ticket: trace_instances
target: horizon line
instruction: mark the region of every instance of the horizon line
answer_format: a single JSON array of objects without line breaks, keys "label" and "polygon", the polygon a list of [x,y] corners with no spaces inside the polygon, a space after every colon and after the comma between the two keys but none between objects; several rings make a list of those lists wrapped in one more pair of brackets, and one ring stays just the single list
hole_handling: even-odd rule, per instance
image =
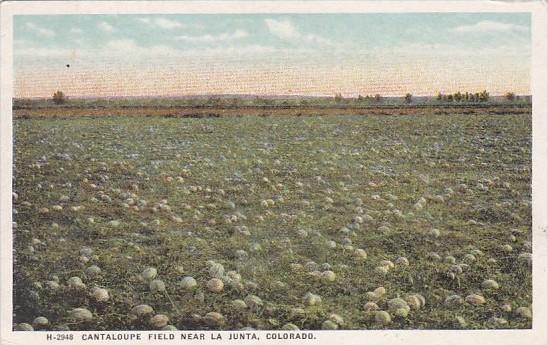
[{"label": "horizon line", "polygon": [[[251,93],[241,94],[226,93],[220,94],[212,94],[205,93],[201,94],[177,95],[164,94],[166,95],[132,95],[110,96],[72,96],[65,94],[65,97],[69,99],[98,99],[143,98],[159,99],[166,98],[182,98],[205,97],[258,97],[295,98],[334,98],[338,93],[327,95],[280,94],[255,94]],[[400,94],[396,95],[392,94],[367,93],[361,94],[358,93],[351,96],[342,94],[342,98],[351,99],[358,98],[359,96],[366,97],[373,97],[376,95],[386,98],[401,98],[405,97],[405,94]],[[17,100],[27,99],[31,100],[46,99],[52,98],[52,96],[41,96],[21,97],[13,96],[12,99]],[[414,97],[437,97],[439,94],[415,94],[408,92]],[[504,97],[507,93],[498,93],[492,94],[488,92],[491,97]],[[532,96],[532,93],[513,93],[517,96]],[[443,95],[454,95],[460,91],[447,93],[440,93]],[[483,90],[482,91],[468,92],[470,94],[481,93]],[[461,94],[466,94],[467,91],[461,92]],[[55,90],[59,92],[63,90]]]}]

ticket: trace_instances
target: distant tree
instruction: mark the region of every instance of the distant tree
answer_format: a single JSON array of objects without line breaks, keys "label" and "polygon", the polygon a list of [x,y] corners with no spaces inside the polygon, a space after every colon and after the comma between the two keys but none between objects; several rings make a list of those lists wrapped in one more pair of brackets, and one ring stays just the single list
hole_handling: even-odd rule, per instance
[{"label": "distant tree", "polygon": [[241,105],[242,103],[240,98],[236,97],[232,98],[231,102],[231,106],[233,107],[237,107]]},{"label": "distant tree", "polygon": [[210,98],[209,96],[206,102],[206,105],[211,106],[219,106],[221,103],[221,99],[219,97],[211,96]]},{"label": "distant tree", "polygon": [[482,102],[487,102],[489,99],[489,93],[485,90],[483,90],[479,95],[479,101]]},{"label": "distant tree", "polygon": [[334,99],[337,104],[341,103],[343,100],[342,94],[340,93],[336,93]]},{"label": "distant tree", "polygon": [[52,98],[54,103],[57,104],[61,104],[65,103],[66,99],[66,97],[62,91],[59,90],[54,93]]},{"label": "distant tree", "polygon": [[479,102],[480,100],[480,93],[476,92],[474,95],[474,100],[475,102]]},{"label": "distant tree", "polygon": [[413,98],[412,94],[408,93],[407,93],[404,98],[406,103],[411,103],[412,101],[412,96]]},{"label": "distant tree", "polygon": [[447,95],[447,99],[449,102],[453,102],[454,98],[452,94],[448,94],[450,95]]},{"label": "distant tree", "polygon": [[438,92],[437,96],[437,100],[440,101],[444,100],[443,99],[443,94],[440,92]]},{"label": "distant tree", "polygon": [[470,96],[469,92],[466,92],[464,97],[466,102],[468,102],[470,100]]},{"label": "distant tree", "polygon": [[462,95],[460,91],[459,91],[453,95],[453,97],[456,102],[460,102],[462,99]]},{"label": "distant tree", "polygon": [[268,98],[266,97],[261,99],[262,105],[267,106],[273,106],[275,103],[274,99]]},{"label": "distant tree", "polygon": [[514,101],[516,98],[516,97],[515,93],[511,92],[508,92],[505,94],[505,98],[510,101]]},{"label": "distant tree", "polygon": [[376,103],[380,103],[382,100],[382,96],[380,94],[376,94],[374,97]]}]

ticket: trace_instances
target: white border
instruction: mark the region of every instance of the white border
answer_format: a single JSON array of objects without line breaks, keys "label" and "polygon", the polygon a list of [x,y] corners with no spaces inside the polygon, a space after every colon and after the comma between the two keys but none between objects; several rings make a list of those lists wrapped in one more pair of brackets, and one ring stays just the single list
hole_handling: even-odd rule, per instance
[{"label": "white border", "polygon": [[[13,91],[12,16],[19,14],[68,14],[197,13],[314,13],[415,12],[530,12],[532,16],[532,38],[531,89],[533,97],[533,176],[533,278],[533,328],[529,330],[456,330],[324,331],[314,331],[317,341],[304,340],[308,343],[381,344],[517,344],[548,345],[547,264],[547,254],[548,167],[548,123],[547,104],[548,88],[547,51],[548,5],[547,1],[512,2],[482,1],[263,1],[184,1],[39,1],[0,2],[0,53],[0,236],[1,261],[0,270],[2,281],[0,288],[0,344],[37,344],[46,343],[44,332],[12,332],[12,234],[11,230],[12,126],[11,108]],[[219,344],[219,341],[207,340],[209,332],[205,341],[164,341],[160,343],[182,343]],[[264,340],[264,332],[256,332],[262,337],[261,341],[251,341],[255,344],[281,342]],[[152,343],[147,341],[135,342],[116,341],[110,343],[121,344]],[[71,332],[78,340],[83,332]],[[146,340],[148,332],[140,332]]]}]

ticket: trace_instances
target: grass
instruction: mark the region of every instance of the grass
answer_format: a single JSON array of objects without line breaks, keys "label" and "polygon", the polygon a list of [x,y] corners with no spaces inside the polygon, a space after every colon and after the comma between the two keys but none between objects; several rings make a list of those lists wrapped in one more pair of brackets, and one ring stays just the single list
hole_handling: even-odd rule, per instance
[{"label": "grass", "polygon": [[[432,329],[461,328],[455,317],[462,316],[470,329],[492,328],[490,317],[506,318],[505,328],[531,328],[531,320],[500,309],[503,303],[529,307],[532,302],[531,267],[516,258],[522,252],[531,252],[531,117],[526,115],[366,116],[193,118],[128,117],[15,119],[14,189],[17,193],[14,236],[14,321],[31,323],[36,316],[48,317],[50,329],[61,326],[76,330],[151,329],[145,320],[131,321],[128,315],[133,305],[146,304],[170,318],[170,323],[180,329],[242,328],[279,329],[289,321],[302,329],[318,329],[332,312],[344,317],[344,329]],[[427,299],[424,307],[381,327],[363,310],[367,292],[384,285],[388,293],[378,302],[380,309],[387,310],[386,300],[417,292]],[[221,295],[207,291],[209,259],[241,274],[241,285],[226,283]],[[146,267],[157,267],[159,278],[166,283],[167,293],[153,294],[139,275]],[[485,305],[448,307],[443,302],[448,295],[457,294],[464,298],[474,292],[486,297]],[[476,248],[483,252],[461,273],[452,278],[448,275],[451,265],[443,260],[447,255],[455,256],[457,265]],[[324,283],[306,271],[312,260],[320,267],[326,262],[337,275],[335,282]],[[264,304],[257,310],[236,310],[230,303],[252,294],[261,298]],[[382,277],[374,271],[382,259],[394,261],[402,255],[409,259],[409,266],[397,266]],[[89,308],[95,319],[78,324],[67,318],[69,310],[79,307]],[[107,303],[95,303],[88,295],[93,285],[108,289],[111,297]],[[224,315],[224,325],[213,328],[202,321],[202,317],[213,310]],[[199,284],[195,292],[183,292],[176,283],[185,276],[193,276]],[[64,286],[71,276],[80,276],[88,288],[84,291],[73,291]],[[339,231],[359,215],[374,218],[345,234]],[[352,249],[344,246],[346,239],[367,252],[367,260],[357,260]],[[302,298],[308,291],[321,296],[321,305],[305,306]],[[83,264],[78,253],[83,245],[93,248],[95,256]],[[493,293],[481,289],[484,279],[495,279],[501,287]],[[48,289],[44,283],[56,274],[62,287],[58,290]],[[99,276],[87,276],[83,271],[93,263],[101,268]],[[128,199],[145,200],[147,205],[135,210]],[[237,259],[236,250],[246,250],[247,259]],[[427,201],[421,210],[414,207],[421,197]],[[441,230],[438,238],[428,235],[432,228]],[[260,201],[274,199],[273,206],[263,207]],[[509,254],[500,248],[507,243],[514,248]],[[242,236],[237,227],[245,226],[250,234]],[[338,243],[334,250],[326,246],[329,239]],[[161,200],[166,200],[171,210],[161,209]],[[304,315],[295,315],[294,308],[304,308]],[[113,219],[120,222],[118,228],[108,225]],[[52,205],[62,205],[63,211],[53,211]],[[439,262],[430,258],[434,252],[442,258]],[[80,211],[72,211],[71,206],[84,206]],[[69,196],[69,201],[59,201],[61,196]],[[37,212],[45,206],[50,213]],[[111,198],[102,199],[100,191]]]}]

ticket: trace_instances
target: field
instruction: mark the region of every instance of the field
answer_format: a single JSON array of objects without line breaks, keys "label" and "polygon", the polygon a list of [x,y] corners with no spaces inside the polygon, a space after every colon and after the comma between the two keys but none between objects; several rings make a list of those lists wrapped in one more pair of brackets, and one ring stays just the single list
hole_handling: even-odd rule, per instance
[{"label": "field", "polygon": [[439,329],[530,328],[532,320],[531,241],[531,115],[422,115],[320,116],[185,118],[106,116],[102,117],[16,118],[14,122],[14,328],[42,330],[219,329]]},{"label": "field", "polygon": [[293,105],[281,106],[258,106],[254,105],[246,106],[155,106],[148,105],[140,106],[133,104],[124,105],[116,104],[109,106],[104,105],[91,107],[69,105],[58,106],[18,108],[14,108],[14,116],[18,118],[53,117],[62,117],[87,116],[92,117],[111,116],[150,117],[155,116],[189,118],[259,116],[263,117],[276,116],[315,116],[354,115],[453,115],[457,114],[470,115],[531,115],[531,104],[480,104],[468,105],[464,104],[454,105],[401,105],[356,106],[352,105],[320,106],[315,105],[307,106],[297,106]]}]

